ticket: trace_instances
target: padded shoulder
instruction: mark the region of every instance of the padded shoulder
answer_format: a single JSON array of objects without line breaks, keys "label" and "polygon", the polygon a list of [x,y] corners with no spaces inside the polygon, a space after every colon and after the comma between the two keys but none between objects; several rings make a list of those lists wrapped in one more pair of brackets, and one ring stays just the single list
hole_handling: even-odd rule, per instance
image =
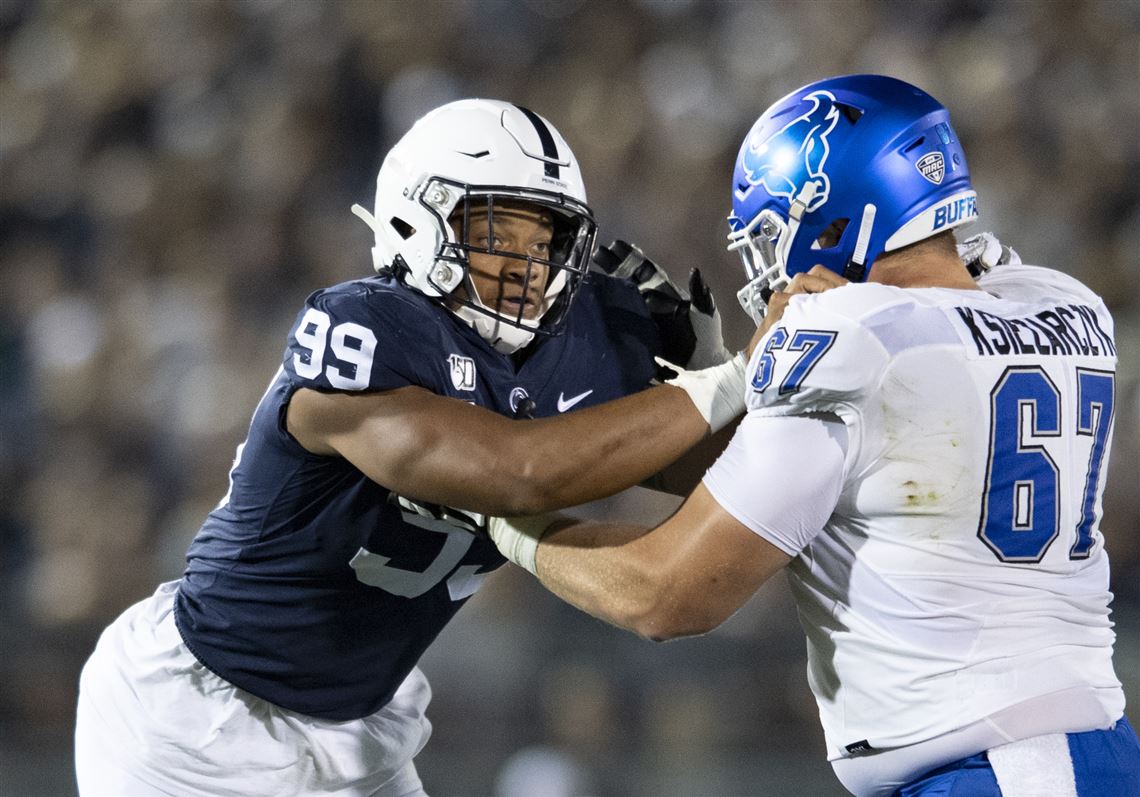
[{"label": "padded shoulder", "polygon": [[811,315],[815,314],[835,316],[858,322],[872,316],[878,315],[895,306],[913,304],[914,298],[905,289],[875,283],[857,283],[815,294],[799,295],[793,297],[789,305],[788,312],[795,306],[800,313]]},{"label": "padded shoulder", "polygon": [[439,323],[437,305],[390,280],[377,277],[348,282],[318,291],[309,296],[290,333],[283,364],[290,381],[297,385],[325,391],[381,391],[416,383],[415,354]]},{"label": "padded shoulder", "polygon": [[994,268],[978,278],[978,285],[985,291],[1006,300],[1028,303],[1051,301],[1059,303],[1074,302],[1095,307],[1102,303],[1102,299],[1084,284],[1072,276],[1056,270],[1032,265],[1008,265]]},{"label": "padded shoulder", "polygon": [[856,404],[876,389],[890,358],[888,350],[864,321],[897,307],[907,307],[908,301],[905,295],[877,285],[853,285],[819,294],[792,297],[780,321],[758,345],[748,366],[748,409],[765,414],[803,414],[811,412],[836,412]]}]

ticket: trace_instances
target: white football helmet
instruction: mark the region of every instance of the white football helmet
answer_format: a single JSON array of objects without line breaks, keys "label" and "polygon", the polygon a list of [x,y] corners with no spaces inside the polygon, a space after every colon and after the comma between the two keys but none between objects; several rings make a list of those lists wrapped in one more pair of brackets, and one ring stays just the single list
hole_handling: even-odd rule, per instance
[{"label": "white football helmet", "polygon": [[[557,334],[579,284],[588,268],[596,230],[576,159],[562,136],[548,121],[527,109],[500,100],[468,99],[445,104],[419,119],[388,153],[379,171],[374,214],[355,204],[352,210],[374,230],[373,268],[394,270],[407,285],[432,298],[438,298],[501,353],[512,353],[528,345],[536,334]],[[473,210],[486,210],[490,227],[496,201],[524,202],[552,215],[554,230],[548,259],[472,246],[467,219]],[[546,267],[533,270],[549,274],[535,318],[523,318],[523,307],[511,313],[483,303],[469,275],[469,253],[478,252],[526,261],[524,292],[534,265]],[[464,216],[459,237],[448,220],[454,215]]]}]

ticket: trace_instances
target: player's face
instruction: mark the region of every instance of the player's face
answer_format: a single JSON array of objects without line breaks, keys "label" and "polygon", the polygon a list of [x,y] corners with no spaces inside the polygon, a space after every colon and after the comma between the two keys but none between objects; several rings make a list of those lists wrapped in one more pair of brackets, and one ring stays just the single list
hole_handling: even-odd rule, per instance
[{"label": "player's face", "polygon": [[[550,268],[527,258],[550,259],[553,224],[549,212],[520,203],[496,203],[491,214],[484,208],[471,209],[469,216],[469,231],[466,237],[468,245],[488,252],[469,252],[471,280],[483,305],[509,317],[521,318],[532,319],[538,317],[543,305],[543,298]],[[451,219],[451,224],[459,240],[463,240],[463,217],[459,215]],[[513,254],[522,257],[512,257],[489,252]]]}]

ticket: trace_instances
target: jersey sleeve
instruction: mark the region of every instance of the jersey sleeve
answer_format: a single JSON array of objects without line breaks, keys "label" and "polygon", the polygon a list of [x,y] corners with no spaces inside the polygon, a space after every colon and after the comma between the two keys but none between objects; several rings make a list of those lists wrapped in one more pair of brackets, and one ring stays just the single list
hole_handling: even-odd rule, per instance
[{"label": "jersey sleeve", "polygon": [[289,335],[283,366],[291,384],[321,391],[382,391],[419,383],[410,352],[415,346],[407,324],[400,323],[398,301],[387,295],[370,292],[363,288],[338,287],[312,294],[299,314]]},{"label": "jersey sleeve", "polygon": [[875,392],[889,359],[886,349],[875,334],[859,322],[849,297],[839,298],[824,294],[793,297],[780,321],[758,344],[748,365],[747,407],[749,411],[764,415],[792,415],[820,412],[846,414]]},{"label": "jersey sleeve", "polygon": [[749,414],[741,423],[728,446],[702,479],[704,485],[723,508],[745,526],[790,556],[796,556],[821,531],[835,507],[843,487],[848,449],[848,438],[846,426],[832,416],[771,417]]}]

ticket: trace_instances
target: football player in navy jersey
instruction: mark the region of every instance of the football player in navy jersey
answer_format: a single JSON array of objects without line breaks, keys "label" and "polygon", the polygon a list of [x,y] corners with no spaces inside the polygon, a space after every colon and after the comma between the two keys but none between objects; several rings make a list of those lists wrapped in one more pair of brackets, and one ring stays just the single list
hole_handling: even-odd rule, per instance
[{"label": "football player in navy jersey", "polygon": [[[442,106],[420,120],[389,152],[379,172],[374,212],[353,208],[374,230],[376,275],[314,292],[295,320],[280,367],[254,413],[246,441],[237,450],[227,492],[192,542],[184,576],[128,610],[106,630],[82,673],[76,735],[77,776],[82,795],[415,795],[423,792],[412,761],[431,733],[424,711],[431,693],[416,661],[486,576],[505,561],[488,538],[473,533],[485,514],[532,513],[598,499],[647,479],[743,411],[743,361],[725,351],[707,294],[696,282],[692,304],[636,249],[620,245],[602,253],[620,279],[588,270],[596,230],[576,159],[550,122],[524,108],[499,101],[465,100]],[[678,344],[663,351],[683,365],[712,366],[680,385],[650,388],[663,332]],[[595,406],[630,395],[621,406]]]}]

